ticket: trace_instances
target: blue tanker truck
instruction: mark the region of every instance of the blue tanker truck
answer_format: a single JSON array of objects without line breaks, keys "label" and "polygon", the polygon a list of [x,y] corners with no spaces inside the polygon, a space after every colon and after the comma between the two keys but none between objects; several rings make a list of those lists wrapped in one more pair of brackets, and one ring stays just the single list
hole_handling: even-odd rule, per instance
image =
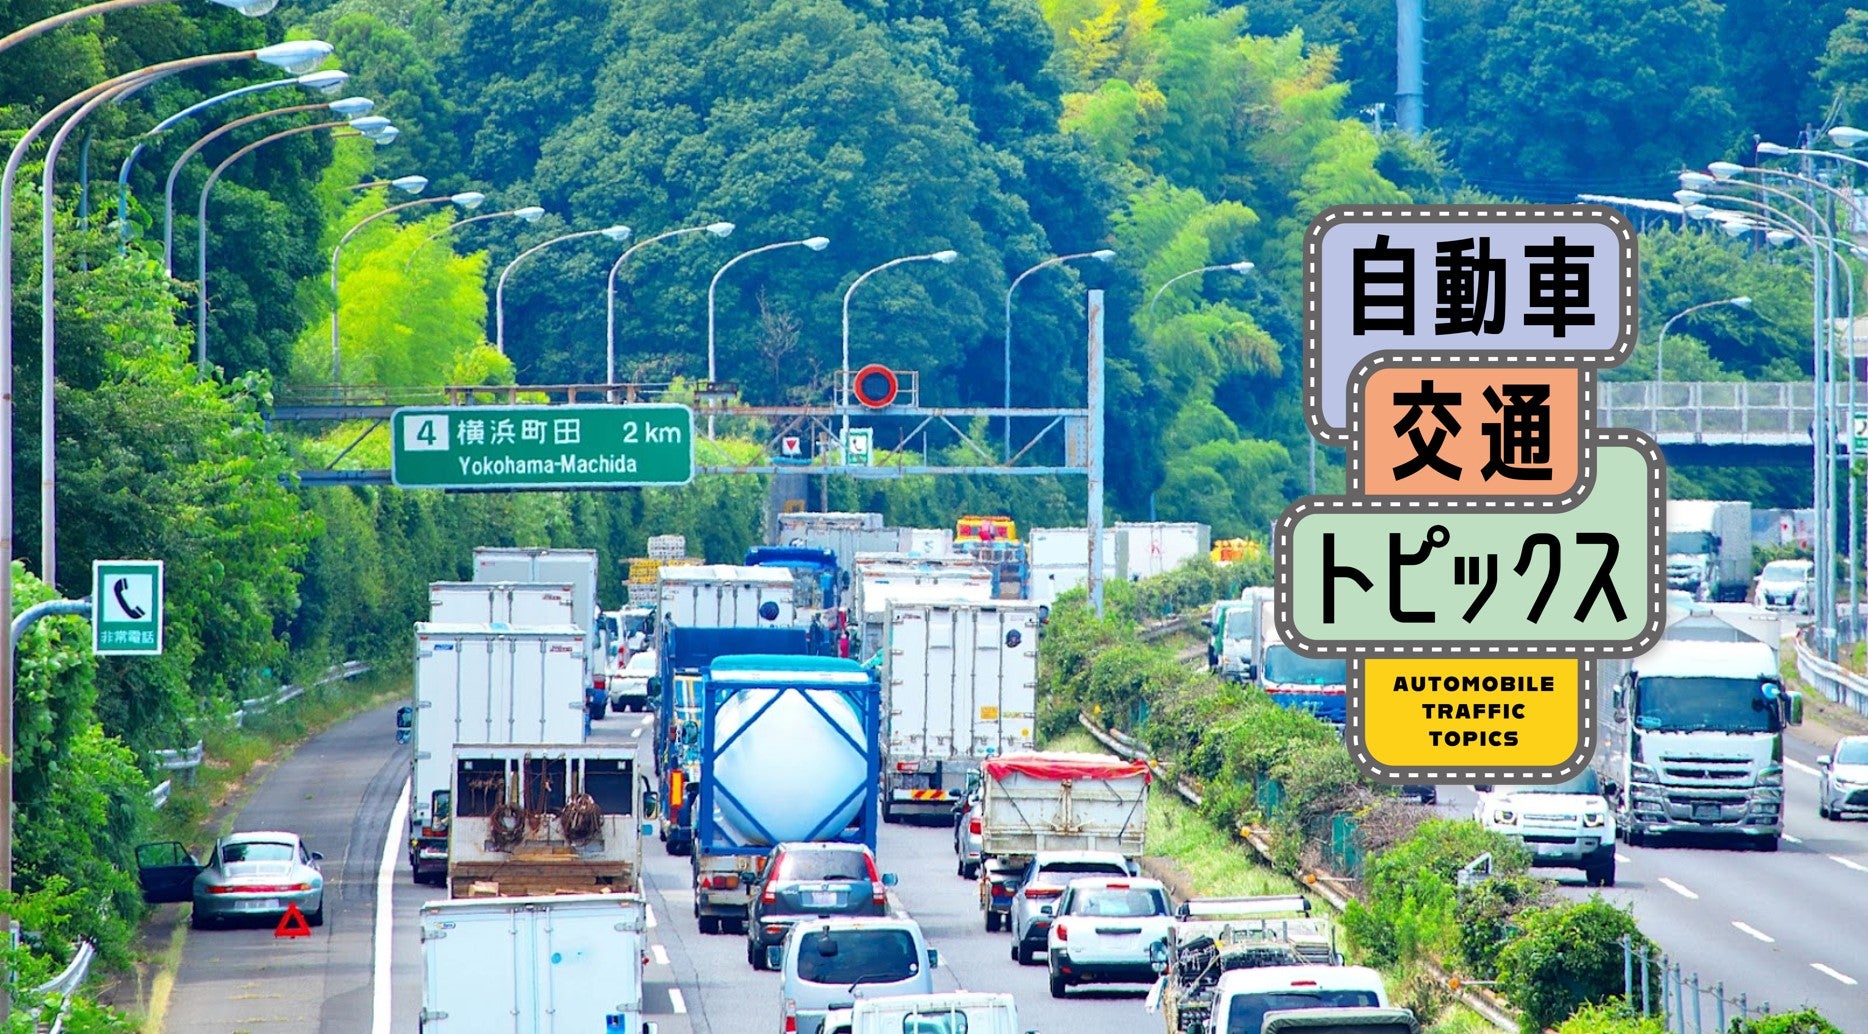
[{"label": "blue tanker truck", "polygon": [[880,749],[881,687],[874,671],[846,658],[738,654],[716,658],[705,670],[701,685],[702,728],[699,749],[699,790],[693,829],[694,909],[701,933],[744,932],[752,883],[778,843],[803,841],[861,844],[873,851],[877,840]]}]

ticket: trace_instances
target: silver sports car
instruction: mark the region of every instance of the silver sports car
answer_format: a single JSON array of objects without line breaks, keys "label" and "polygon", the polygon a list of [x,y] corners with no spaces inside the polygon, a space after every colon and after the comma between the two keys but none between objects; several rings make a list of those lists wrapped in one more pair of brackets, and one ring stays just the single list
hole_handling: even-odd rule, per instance
[{"label": "silver sports car", "polygon": [[323,923],[323,877],[319,867],[321,853],[308,851],[297,834],[279,831],[237,832],[219,840],[204,865],[188,854],[178,841],[143,844],[137,848],[140,882],[145,900],[151,903],[193,901],[191,924],[199,929],[225,919],[280,916],[295,904],[311,927]]}]

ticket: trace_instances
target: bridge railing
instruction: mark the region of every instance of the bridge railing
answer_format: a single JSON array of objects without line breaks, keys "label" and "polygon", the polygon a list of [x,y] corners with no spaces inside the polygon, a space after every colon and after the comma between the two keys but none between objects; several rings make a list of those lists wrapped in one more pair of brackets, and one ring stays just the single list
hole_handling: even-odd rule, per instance
[{"label": "bridge railing", "polygon": [[[1600,425],[1640,429],[1663,441],[1689,440],[1709,444],[1784,443],[1809,440],[1815,411],[1815,390],[1811,382],[1702,382],[1598,381]],[[1846,387],[1838,384],[1831,395],[1839,403],[1846,404]]]}]

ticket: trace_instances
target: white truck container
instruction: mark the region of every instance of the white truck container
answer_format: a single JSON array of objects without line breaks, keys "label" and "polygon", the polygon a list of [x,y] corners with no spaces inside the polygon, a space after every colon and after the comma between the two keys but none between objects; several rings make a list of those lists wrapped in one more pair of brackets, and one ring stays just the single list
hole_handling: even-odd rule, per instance
[{"label": "white truck container", "polygon": [[415,624],[414,690],[410,716],[412,751],[409,861],[417,884],[446,873],[451,750],[456,743],[584,742],[587,728],[584,706],[585,638],[581,629],[569,625],[526,629],[422,623]]},{"label": "white truck container", "polygon": [[437,900],[424,903],[419,913],[423,963],[421,1027],[427,1034],[486,1031],[491,1027],[534,1034],[654,1033],[655,1024],[644,1021],[644,971],[648,955],[645,900],[637,894],[591,894],[536,897]]},{"label": "white truck container", "polygon": [[1668,588],[1693,593],[1698,600],[1720,602],[1742,602],[1750,591],[1753,558],[1752,547],[1751,507],[1749,501],[1669,500],[1666,509]]},{"label": "white truck container", "polygon": [[1204,523],[1118,522],[1113,528],[1124,540],[1122,577],[1131,580],[1155,576],[1174,569],[1198,557],[1203,558],[1210,556],[1211,538],[1210,527]]},{"label": "white truck container", "polygon": [[684,567],[664,567],[660,573],[659,625],[683,627],[798,627],[810,619],[794,605],[794,573],[787,568],[726,565],[701,565]]},{"label": "white truck container", "polygon": [[602,719],[607,709],[607,696],[595,686],[605,652],[598,624],[599,558],[595,550],[528,547],[475,547],[473,581],[483,583],[517,582],[571,584],[573,594],[573,622],[586,636],[586,670],[584,678],[585,707],[593,719]]},{"label": "white truck container", "polygon": [[514,627],[577,626],[573,584],[464,582],[432,582],[429,589],[430,602],[429,623],[486,625],[502,624]]},{"label": "white truck container", "polygon": [[1039,615],[1036,603],[997,600],[958,602],[891,602],[886,609],[887,649],[884,656],[883,793],[882,812],[885,823],[906,815],[951,822],[954,805],[967,791],[986,757],[1031,750],[1035,725]]},{"label": "white truck container", "polygon": [[[1029,547],[1028,598],[1035,603],[1050,605],[1065,592],[1087,585],[1089,573],[1089,536],[1087,528],[1038,528],[1031,531],[1028,538]],[[1125,555],[1126,537],[1113,528],[1104,529],[1102,557],[1104,581],[1119,580],[1126,566]]]},{"label": "white truck container", "polygon": [[909,548],[904,542],[912,540],[913,535],[905,535],[906,529],[884,527],[883,515],[876,513],[799,513],[780,515],[776,545],[809,547],[831,550],[837,557],[839,571],[854,572],[858,552],[903,552]]},{"label": "white truck container", "polygon": [[887,640],[887,608],[891,602],[925,602],[941,600],[984,601],[994,599],[992,571],[973,563],[918,564],[876,561],[858,564],[849,617],[860,635],[863,654],[868,657],[885,647]]}]

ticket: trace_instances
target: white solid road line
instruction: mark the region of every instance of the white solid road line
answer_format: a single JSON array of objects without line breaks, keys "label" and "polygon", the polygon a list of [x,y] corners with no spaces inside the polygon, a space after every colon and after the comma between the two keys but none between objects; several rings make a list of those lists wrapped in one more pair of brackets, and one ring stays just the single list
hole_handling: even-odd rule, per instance
[{"label": "white solid road line", "polygon": [[684,997],[681,991],[677,988],[670,987],[669,994],[672,1012],[676,1014],[685,1014],[687,1009]]},{"label": "white solid road line", "polygon": [[376,906],[373,941],[374,962],[372,982],[372,1034],[389,1034],[391,1022],[391,979],[394,870],[400,847],[406,836],[406,825],[410,808],[410,783],[406,780],[390,819],[376,883]]},{"label": "white solid road line", "polygon": [[1680,884],[1666,877],[1660,877],[1659,882],[1684,897],[1690,900],[1697,900],[1699,895]]},{"label": "white solid road line", "polygon": [[1774,938],[1741,921],[1733,921],[1732,925],[1739,930],[1756,939],[1765,943],[1774,943]]},{"label": "white solid road line", "polygon": [[1794,759],[1784,759],[1785,766],[1801,773],[1814,776],[1819,774],[1819,770],[1812,766]]},{"label": "white solid road line", "polygon": [[1812,963],[1811,967],[1848,986],[1855,986],[1859,981],[1836,970],[1829,966],[1821,963]]},{"label": "white solid road line", "polygon": [[669,966],[669,959],[663,944],[656,943],[651,945],[651,954],[656,965],[663,966]]},{"label": "white solid road line", "polygon": [[1861,872],[1868,872],[1868,867],[1851,859],[1834,855],[1827,856],[1832,860],[1851,869]]}]

